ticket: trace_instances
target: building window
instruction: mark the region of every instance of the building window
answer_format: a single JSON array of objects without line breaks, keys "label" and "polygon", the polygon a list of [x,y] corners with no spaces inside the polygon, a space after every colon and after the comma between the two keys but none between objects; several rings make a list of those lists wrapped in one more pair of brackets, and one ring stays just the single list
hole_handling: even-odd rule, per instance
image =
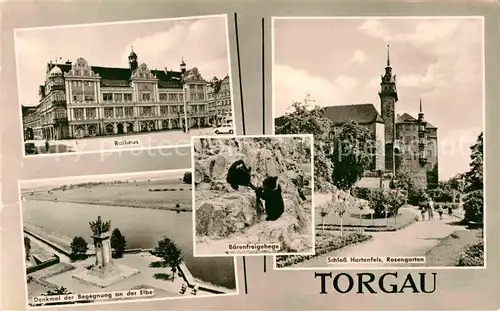
[{"label": "building window", "polygon": [[122,96],[123,98],[122,94],[118,93],[117,93],[115,94],[114,95],[114,101],[121,102],[122,100]]},{"label": "building window", "polygon": [[432,150],[427,150],[427,157],[428,159],[432,157]]},{"label": "building window", "polygon": [[142,107],[141,106],[142,110],[141,116],[154,116],[154,114],[153,107]]},{"label": "building window", "polygon": [[[128,117],[133,117],[134,113],[133,111],[133,107],[125,107],[125,116]],[[125,95],[127,95],[126,93]]]},{"label": "building window", "polygon": [[190,91],[194,91],[196,86],[197,85],[189,85],[189,87]]},{"label": "building window", "polygon": [[163,115],[167,115],[168,113],[168,106],[160,106],[160,114]]},{"label": "building window", "polygon": [[198,85],[198,91],[203,91],[203,85]]},{"label": "building window", "polygon": [[114,115],[114,109],[112,108],[104,108],[104,117],[107,118],[112,118]]},{"label": "building window", "polygon": [[123,117],[123,108],[121,107],[117,107],[116,110],[116,117],[120,118]]},{"label": "building window", "polygon": [[159,100],[162,101],[167,101],[168,94],[159,94]]},{"label": "building window", "polygon": [[86,110],[86,117],[91,119],[95,119],[97,117],[96,113],[96,109],[94,108],[89,108],[87,109]]},{"label": "building window", "polygon": [[198,99],[199,100],[203,100],[204,98],[204,94],[203,93],[199,93],[198,96],[197,100]]},{"label": "building window", "polygon": [[89,95],[85,95],[85,101],[88,102],[94,101],[94,95],[92,94],[87,94]]},{"label": "building window", "polygon": [[178,99],[179,101],[183,101],[184,99],[184,98],[183,94],[178,94]]},{"label": "building window", "polygon": [[177,101],[177,94],[168,94],[168,98],[169,96],[168,100],[171,101]]},{"label": "building window", "polygon": [[112,94],[110,93],[103,93],[103,101],[112,101]]},{"label": "building window", "polygon": [[84,117],[84,109],[82,108],[75,108],[73,112],[74,112],[74,115],[75,119],[83,119]]},{"label": "building window", "polygon": [[145,101],[150,101],[151,99],[151,94],[149,93],[143,93],[142,96],[142,100]]},{"label": "building window", "polygon": [[129,102],[133,101],[132,100],[132,94],[124,94],[124,101]]}]

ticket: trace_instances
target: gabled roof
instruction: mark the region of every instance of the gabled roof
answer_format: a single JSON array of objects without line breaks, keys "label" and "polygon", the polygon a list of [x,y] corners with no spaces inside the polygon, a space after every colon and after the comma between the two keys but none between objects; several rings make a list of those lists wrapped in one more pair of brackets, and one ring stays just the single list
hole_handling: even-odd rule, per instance
[{"label": "gabled roof", "polygon": [[417,121],[417,119],[416,119],[407,113],[405,113],[401,115],[396,119],[396,123],[412,123]]},{"label": "gabled roof", "polygon": [[[98,66],[91,66],[92,71],[101,77],[101,85],[111,87],[127,87],[129,86],[128,82],[131,76],[131,70],[127,68],[104,67]],[[159,80],[158,84],[159,88],[182,88],[181,81],[181,72],[157,70],[150,70]],[[68,73],[71,69],[73,65],[66,63],[62,64],[57,64],[58,67],[65,73]],[[48,65],[49,70],[56,66],[56,64],[50,63]]]},{"label": "gabled roof", "polygon": [[[416,123],[418,120],[412,116],[407,113],[403,113],[403,114],[397,117],[396,123]],[[427,121],[426,128],[429,129],[438,129],[435,126],[428,122]]]},{"label": "gabled roof", "polygon": [[384,123],[382,118],[376,109],[373,104],[361,104],[359,105],[351,105],[333,106],[329,106],[324,108],[325,116],[329,119],[335,124],[345,123],[350,121],[354,121],[360,124],[372,123],[375,122],[380,123]]}]

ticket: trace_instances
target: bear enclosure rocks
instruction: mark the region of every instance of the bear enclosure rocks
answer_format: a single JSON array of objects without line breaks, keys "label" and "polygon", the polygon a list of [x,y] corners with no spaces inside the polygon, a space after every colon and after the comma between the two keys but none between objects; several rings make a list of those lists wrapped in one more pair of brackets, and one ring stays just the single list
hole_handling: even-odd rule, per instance
[{"label": "bear enclosure rocks", "polygon": [[[248,138],[243,137],[227,139],[196,139],[194,144],[195,150],[194,178],[195,182],[196,235],[214,240],[227,239],[242,235],[256,243],[281,243],[282,251],[297,252],[312,250],[312,206],[310,202],[311,190],[311,145],[309,137],[282,137]],[[265,178],[269,176],[277,176],[281,188],[285,211],[277,221],[265,221],[265,212],[259,217],[257,210],[256,192],[247,186],[240,186],[236,191],[225,181],[230,165],[241,159],[250,170],[252,186],[261,187]],[[298,187],[307,197],[306,202],[300,198]]]}]

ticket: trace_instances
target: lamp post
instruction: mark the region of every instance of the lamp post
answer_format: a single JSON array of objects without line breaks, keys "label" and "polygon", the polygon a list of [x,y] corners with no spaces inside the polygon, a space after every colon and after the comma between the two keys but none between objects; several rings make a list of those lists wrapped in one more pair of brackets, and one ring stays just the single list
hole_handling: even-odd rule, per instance
[{"label": "lamp post", "polygon": [[187,114],[187,102],[186,95],[187,97],[186,86],[186,82],[184,78],[184,72],[181,77],[181,82],[183,90],[183,98],[184,114],[184,118],[185,124],[184,122],[185,130],[186,135],[189,131],[188,119]]}]

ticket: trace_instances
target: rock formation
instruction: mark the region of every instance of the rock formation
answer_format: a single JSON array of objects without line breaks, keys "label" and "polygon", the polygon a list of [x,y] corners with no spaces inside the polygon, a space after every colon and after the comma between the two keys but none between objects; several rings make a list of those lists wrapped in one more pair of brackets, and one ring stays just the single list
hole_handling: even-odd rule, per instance
[{"label": "rock formation", "polygon": [[[231,240],[234,236],[243,237],[251,243],[281,243],[281,252],[312,252],[312,215],[310,198],[311,192],[311,169],[310,138],[285,137],[275,138],[262,138],[197,139],[194,144],[195,152],[194,176],[196,185],[195,199],[196,217],[196,233],[200,240]],[[267,222],[257,216],[255,192],[247,186],[234,191],[226,181],[226,175],[230,165],[241,158],[251,170],[251,181],[254,186],[261,186],[265,176],[278,176],[285,205],[285,213],[275,222]],[[298,186],[308,198],[305,202],[299,197]]]}]

